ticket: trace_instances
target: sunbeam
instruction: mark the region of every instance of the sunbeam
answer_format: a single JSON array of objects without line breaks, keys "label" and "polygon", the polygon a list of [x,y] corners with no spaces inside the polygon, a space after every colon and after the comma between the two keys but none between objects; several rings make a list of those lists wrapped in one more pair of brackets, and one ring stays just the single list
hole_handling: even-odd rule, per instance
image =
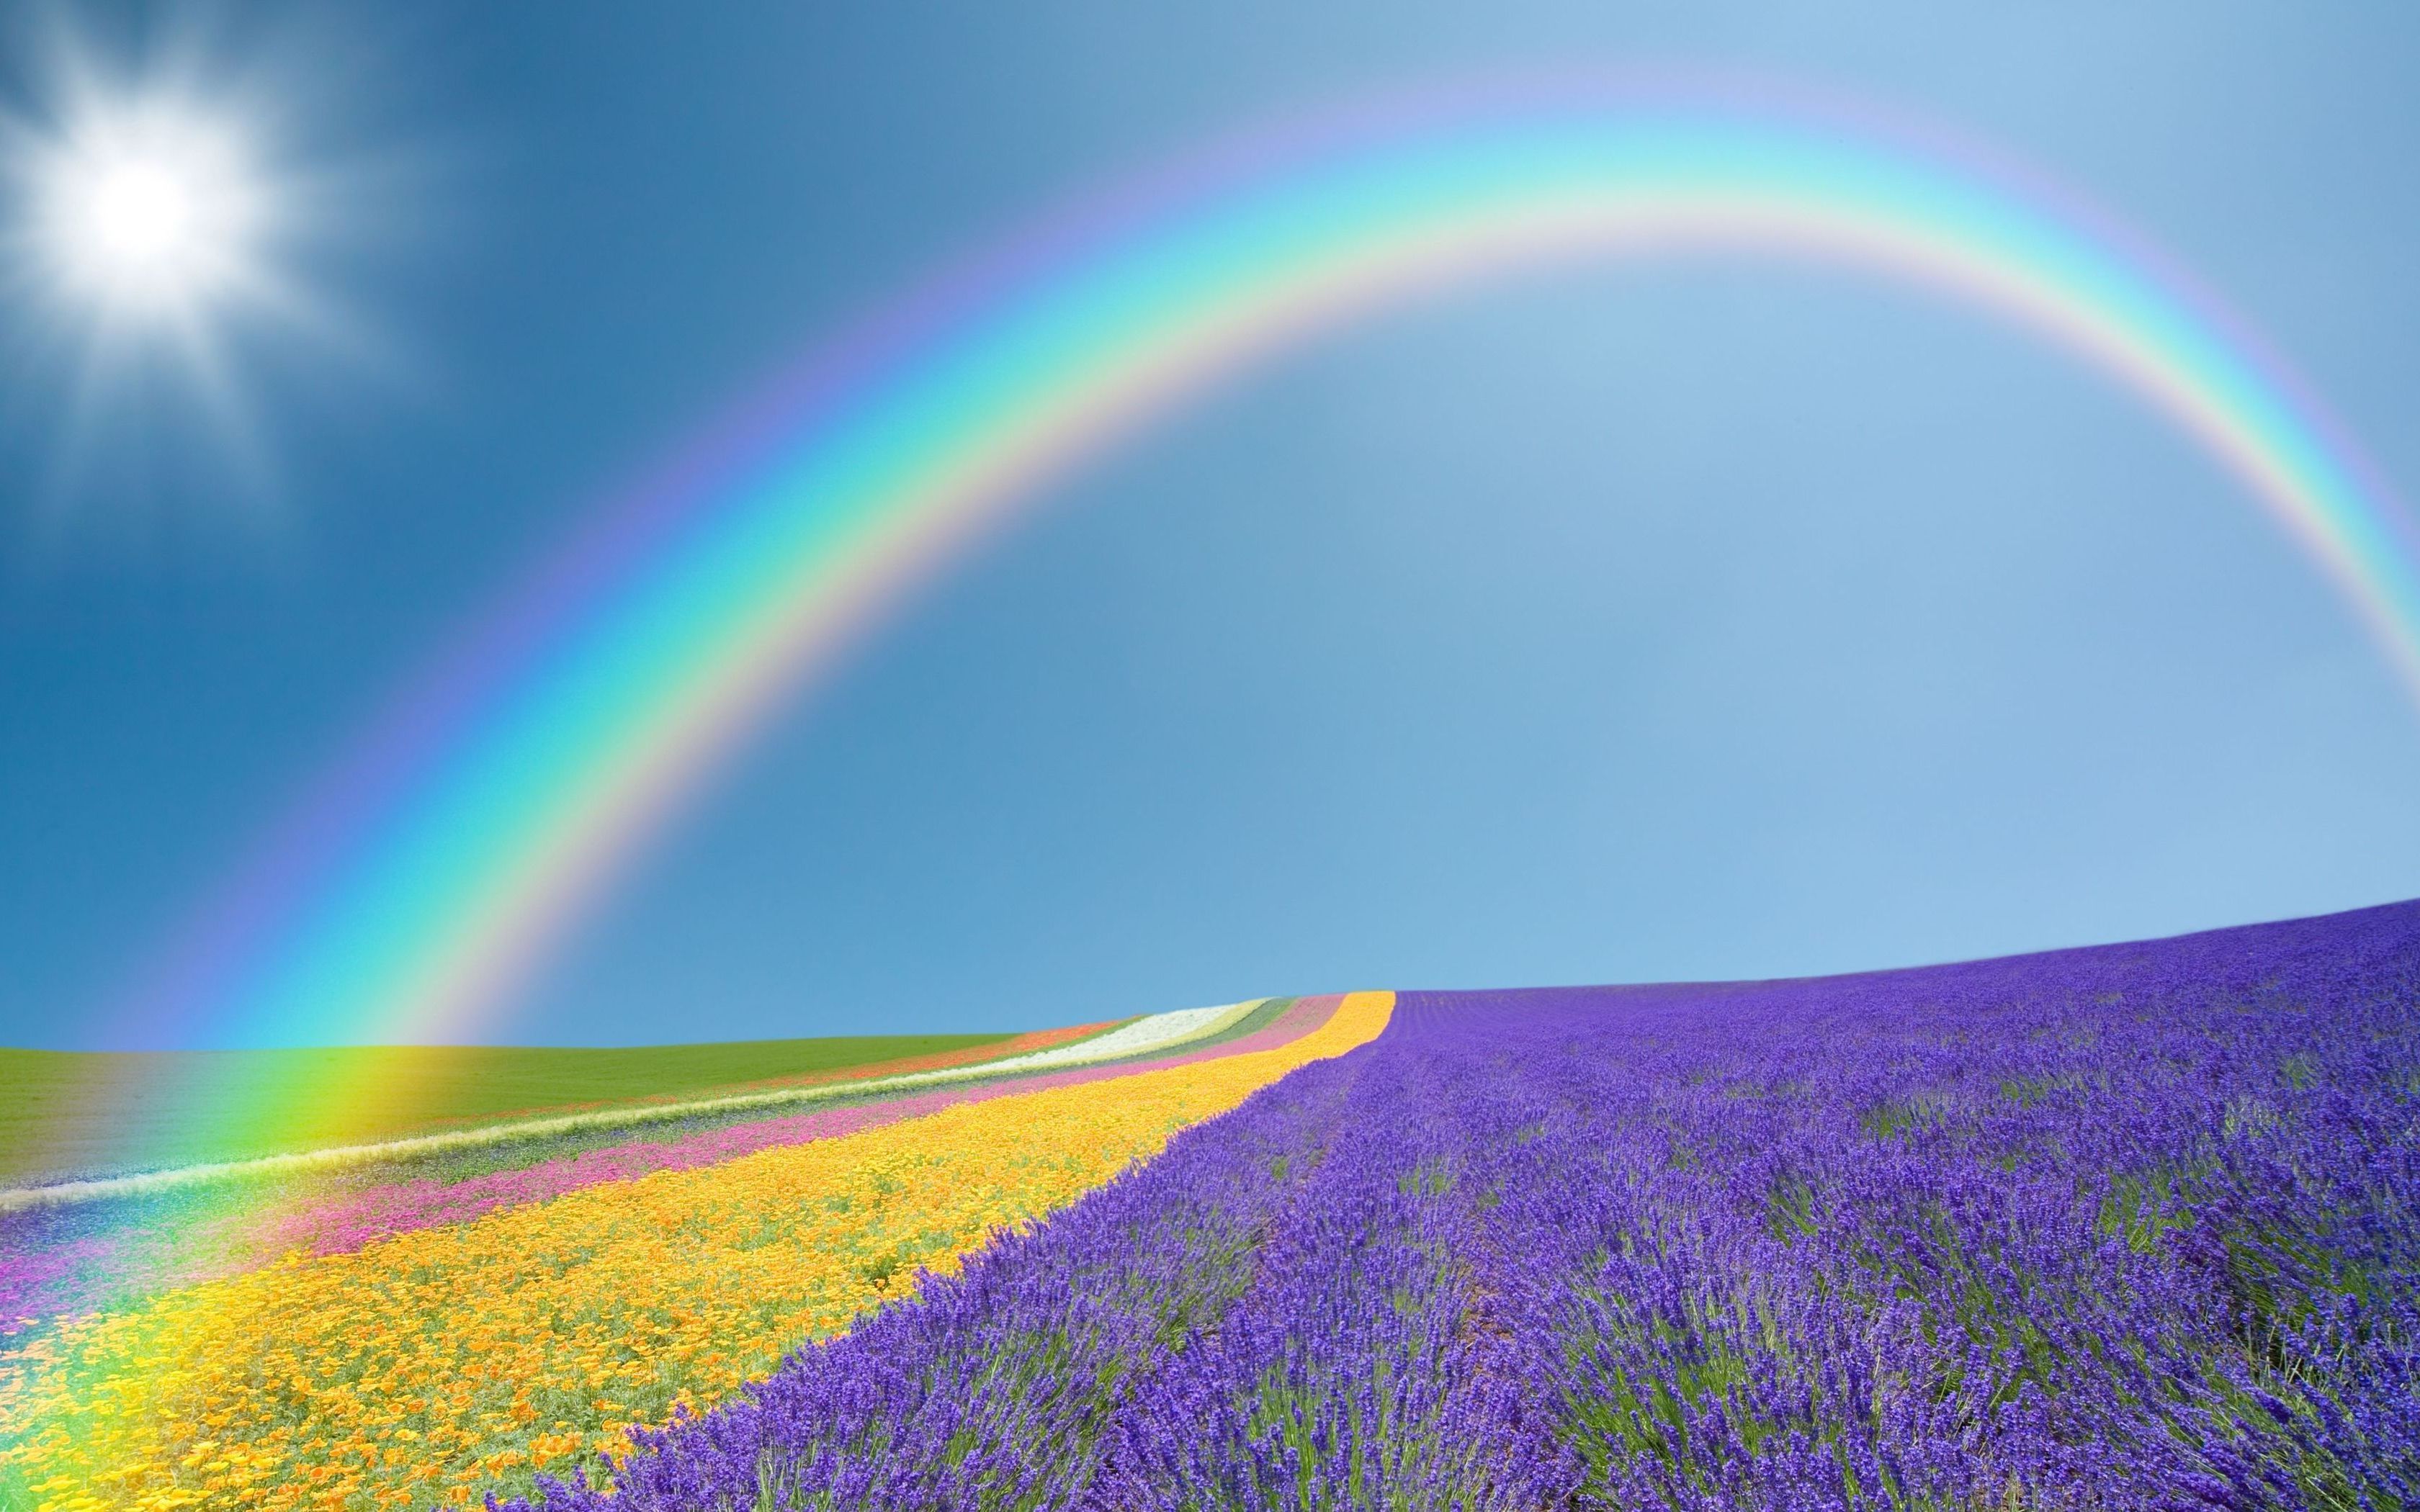
[{"label": "sunbeam", "polygon": [[[329,282],[327,251],[338,242],[360,242],[367,225],[360,163],[347,162],[334,91],[292,63],[292,51],[256,47],[241,69],[197,31],[120,56],[83,37],[54,32],[19,98],[0,106],[0,181],[7,193],[0,253],[18,385],[52,462],[52,508],[74,517],[132,478],[175,476],[182,493],[207,486],[256,511],[280,492],[262,386],[269,366],[305,362],[321,394],[324,372],[374,373],[395,366],[385,343]],[[194,450],[209,453],[208,471],[194,469]]]}]

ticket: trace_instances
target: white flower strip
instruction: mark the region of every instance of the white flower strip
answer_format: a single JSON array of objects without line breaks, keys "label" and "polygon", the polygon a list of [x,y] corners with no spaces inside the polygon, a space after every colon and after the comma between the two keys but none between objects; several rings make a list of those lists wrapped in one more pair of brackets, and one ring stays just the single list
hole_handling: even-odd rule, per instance
[{"label": "white flower strip", "polygon": [[1018,1070],[1086,1064],[1173,1046],[1216,1033],[1257,1009],[1266,998],[1233,1005],[1176,1011],[1148,1015],[1096,1038],[985,1064],[985,1071]]},{"label": "white flower strip", "polygon": [[1183,1045],[1210,1036],[1248,1016],[1268,998],[1218,1007],[1175,1011],[1143,1016],[1102,1035],[1051,1049],[954,1068],[675,1103],[641,1105],[240,1161],[203,1164],[118,1177],[0,1190],[0,1213],[157,1193],[216,1182],[365,1165],[570,1134],[672,1121],[694,1116],[764,1108],[1032,1071],[1086,1065]]}]

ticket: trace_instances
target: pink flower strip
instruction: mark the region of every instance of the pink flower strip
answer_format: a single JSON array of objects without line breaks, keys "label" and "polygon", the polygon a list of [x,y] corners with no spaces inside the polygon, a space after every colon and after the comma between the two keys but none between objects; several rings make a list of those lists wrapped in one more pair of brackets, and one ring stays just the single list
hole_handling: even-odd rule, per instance
[{"label": "pink flower strip", "polygon": [[255,1268],[297,1248],[322,1255],[353,1251],[395,1234],[478,1217],[604,1182],[708,1165],[769,1148],[845,1135],[970,1103],[1117,1077],[1278,1047],[1323,1024],[1342,999],[1332,995],[1300,999],[1270,1025],[1237,1040],[1144,1062],[1084,1067],[916,1092],[891,1099],[769,1119],[659,1141],[638,1140],[582,1152],[525,1168],[500,1171],[450,1182],[424,1178],[359,1189],[335,1198],[235,1211],[196,1225],[165,1253],[153,1246],[121,1244],[113,1237],[82,1239],[30,1253],[0,1257],[0,1337],[12,1331],[12,1321],[89,1309],[133,1292],[186,1285]]}]

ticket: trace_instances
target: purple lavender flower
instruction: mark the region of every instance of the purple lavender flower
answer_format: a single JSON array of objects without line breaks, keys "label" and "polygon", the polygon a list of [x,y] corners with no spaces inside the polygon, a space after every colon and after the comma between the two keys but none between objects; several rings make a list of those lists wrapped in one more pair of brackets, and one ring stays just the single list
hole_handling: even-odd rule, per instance
[{"label": "purple lavender flower", "polygon": [[1212,1508],[2390,1508],[2420,1506],[2420,903],[2165,941],[1819,981],[1404,995],[1386,1035],[1352,1056],[1306,1067],[1051,1219],[834,1339],[799,1350],[739,1399],[651,1435],[606,1486],[547,1484],[526,1507],[1208,1510]]}]

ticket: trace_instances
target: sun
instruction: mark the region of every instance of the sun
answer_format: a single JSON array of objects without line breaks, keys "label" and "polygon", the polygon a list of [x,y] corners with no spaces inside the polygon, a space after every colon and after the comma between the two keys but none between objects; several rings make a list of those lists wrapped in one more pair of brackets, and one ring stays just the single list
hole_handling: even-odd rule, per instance
[{"label": "sun", "polygon": [[274,273],[266,253],[278,220],[277,190],[238,118],[184,101],[131,100],[93,102],[79,120],[30,155],[30,239],[45,279],[58,297],[101,322],[192,322],[256,296]]},{"label": "sun", "polygon": [[397,223],[415,224],[404,155],[363,131],[357,116],[376,88],[335,36],[240,29],[169,28],[145,48],[104,48],[65,23],[41,35],[0,96],[0,362],[14,383],[0,421],[33,436],[51,459],[43,506],[66,514],[166,496],[224,499],[266,520],[286,491],[271,436],[296,416],[341,398],[344,378],[381,378],[396,367],[389,341],[347,295]]}]

